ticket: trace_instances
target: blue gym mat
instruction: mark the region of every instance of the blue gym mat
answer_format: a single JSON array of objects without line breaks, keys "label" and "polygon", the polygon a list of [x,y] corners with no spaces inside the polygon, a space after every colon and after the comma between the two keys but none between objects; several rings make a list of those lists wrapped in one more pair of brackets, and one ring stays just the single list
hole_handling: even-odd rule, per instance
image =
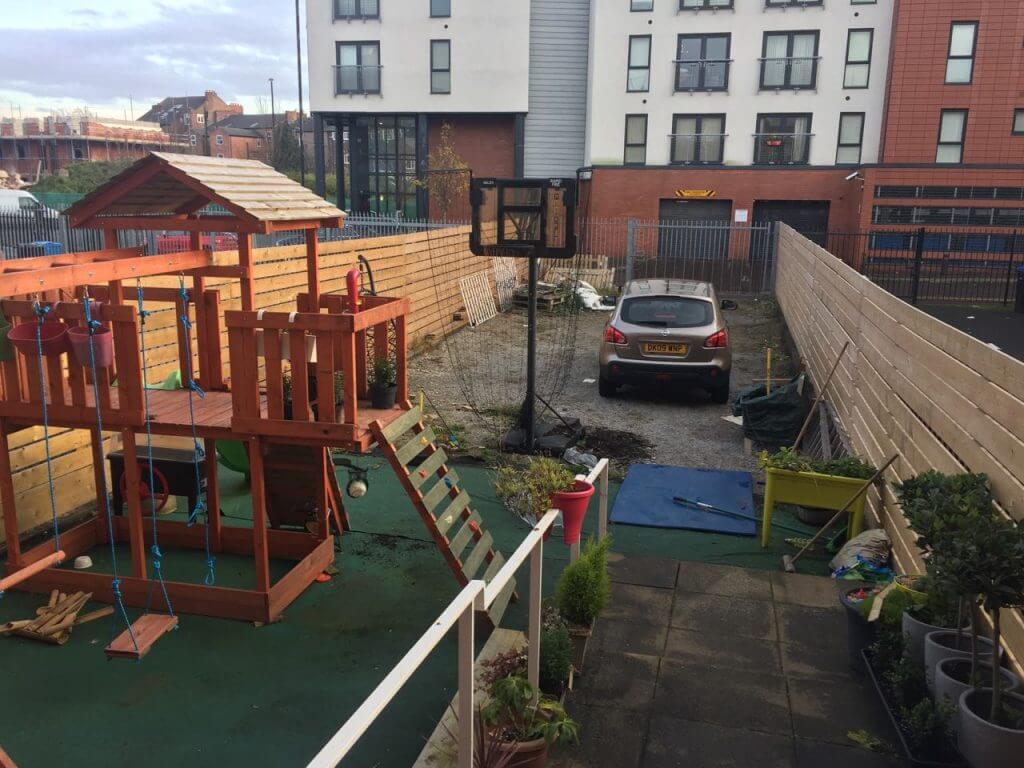
[{"label": "blue gym mat", "polygon": [[653,527],[686,529],[735,535],[755,536],[757,525],[753,520],[745,520],[675,503],[673,497],[678,496],[749,516],[754,515],[751,473],[747,472],[703,469],[649,464],[638,464],[630,467],[617,495],[610,517],[613,523]]}]

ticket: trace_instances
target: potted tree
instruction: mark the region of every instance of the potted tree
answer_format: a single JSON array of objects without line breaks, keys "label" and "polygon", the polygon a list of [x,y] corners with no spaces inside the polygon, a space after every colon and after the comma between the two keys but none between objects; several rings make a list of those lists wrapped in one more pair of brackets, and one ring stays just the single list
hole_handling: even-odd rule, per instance
[{"label": "potted tree", "polygon": [[545,606],[542,618],[542,627],[540,636],[539,685],[542,692],[563,701],[571,683],[573,646],[567,623],[554,605]]},{"label": "potted tree", "polygon": [[600,542],[589,540],[579,558],[564,569],[557,584],[556,599],[559,611],[568,623],[568,630],[573,643],[573,667],[578,672],[582,672],[587,647],[596,619],[604,608],[610,593],[610,577],[607,570],[607,554],[611,539],[607,537]]},{"label": "potted tree", "polygon": [[369,373],[369,392],[373,408],[384,409],[394,408],[397,390],[397,373],[395,364],[389,357],[381,357],[376,359]]},{"label": "potted tree", "polygon": [[545,768],[549,745],[558,742],[579,742],[579,727],[557,701],[543,696],[522,676],[508,676],[495,681],[489,692],[490,700],[480,709],[480,716],[499,745],[499,751],[514,754],[508,768]]}]

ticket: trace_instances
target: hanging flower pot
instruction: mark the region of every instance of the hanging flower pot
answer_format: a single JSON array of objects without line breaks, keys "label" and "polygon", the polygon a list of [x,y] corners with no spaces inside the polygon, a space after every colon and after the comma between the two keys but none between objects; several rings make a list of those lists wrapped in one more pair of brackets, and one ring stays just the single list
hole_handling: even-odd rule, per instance
[{"label": "hanging flower pot", "polygon": [[12,360],[14,356],[14,347],[7,337],[12,327],[9,321],[0,314],[0,362]]},{"label": "hanging flower pot", "polygon": [[[113,363],[113,339],[111,329],[102,325],[94,328],[92,336],[92,345],[96,368],[110,367]],[[92,362],[90,355],[90,334],[88,328],[79,326],[67,329],[70,340],[72,350],[78,363],[84,367],[91,368]]]},{"label": "hanging flower pot", "polygon": [[37,321],[27,321],[19,324],[8,331],[7,338],[20,353],[30,358],[36,357],[39,352],[39,341],[37,334],[41,336],[42,355],[49,357],[57,357],[68,350],[67,326],[61,321],[43,321],[41,328]]},{"label": "hanging flower pot", "polygon": [[591,498],[595,491],[594,486],[584,480],[576,479],[574,483],[573,489],[569,491],[561,491],[553,493],[551,497],[551,506],[562,511],[563,519],[563,540],[565,544],[570,545],[580,542],[583,521]]}]

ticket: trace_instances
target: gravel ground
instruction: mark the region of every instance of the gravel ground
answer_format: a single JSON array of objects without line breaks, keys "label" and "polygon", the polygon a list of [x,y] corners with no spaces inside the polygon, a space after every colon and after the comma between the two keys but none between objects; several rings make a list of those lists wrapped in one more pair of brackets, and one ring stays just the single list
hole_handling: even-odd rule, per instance
[{"label": "gravel ground", "polygon": [[[580,317],[576,341],[577,351],[567,386],[555,404],[561,413],[579,418],[587,431],[581,445],[595,454],[618,459],[621,472],[629,462],[646,461],[672,465],[745,470],[756,469],[756,458],[744,454],[741,428],[721,419],[730,413],[730,406],[711,403],[703,390],[679,391],[629,388],[621,390],[616,398],[600,398],[597,389],[599,343],[609,312],[585,311]],[[731,381],[734,392],[764,377],[765,347],[771,343],[774,349],[776,376],[787,375],[793,366],[781,351],[782,322],[773,299],[738,297],[739,309],[727,313],[734,358]],[[461,443],[487,455],[495,446],[494,420],[479,417],[467,406],[443,341],[438,346],[415,357],[410,364],[411,389],[415,392],[423,388],[446,420],[462,435]],[[474,330],[463,330],[458,333],[486,334],[489,323],[495,323],[495,344],[508,344],[508,336],[501,331],[501,316]],[[487,376],[488,371],[478,370],[473,374]]]}]

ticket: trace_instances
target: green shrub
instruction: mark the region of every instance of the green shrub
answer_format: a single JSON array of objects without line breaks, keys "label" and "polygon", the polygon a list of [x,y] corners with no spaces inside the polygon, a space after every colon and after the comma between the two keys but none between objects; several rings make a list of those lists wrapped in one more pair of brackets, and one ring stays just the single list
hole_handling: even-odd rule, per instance
[{"label": "green shrub", "polygon": [[572,642],[566,623],[555,608],[547,607],[544,614],[540,639],[539,685],[542,691],[554,695],[559,695],[568,680],[572,662]]},{"label": "green shrub", "polygon": [[560,577],[557,587],[556,598],[559,611],[569,621],[577,624],[589,626],[603,610],[610,592],[610,578],[607,571],[607,554],[611,539],[607,537],[599,543],[589,539],[579,559],[565,568]]},{"label": "green shrub", "polygon": [[523,517],[529,516],[538,521],[551,507],[551,495],[556,492],[571,489],[576,475],[563,463],[545,456],[532,459],[524,471],[511,466],[503,466],[498,469],[494,485],[496,494],[509,509]]},{"label": "green shrub", "polygon": [[910,745],[916,750],[923,750],[933,746],[943,740],[950,740],[952,736],[949,722],[953,707],[947,702],[936,704],[931,698],[925,697],[912,707],[904,707],[899,710],[899,717],[903,731]]},{"label": "green shrub", "polygon": [[390,358],[384,357],[376,359],[369,373],[369,384],[374,387],[380,389],[387,389],[396,385],[397,379],[397,373],[395,364]]},{"label": "green shrub", "polygon": [[867,480],[875,474],[877,468],[857,456],[849,456],[826,460],[804,455],[789,448],[783,448],[772,454],[762,450],[758,457],[760,469],[771,468],[799,472],[812,472],[821,474]]}]

